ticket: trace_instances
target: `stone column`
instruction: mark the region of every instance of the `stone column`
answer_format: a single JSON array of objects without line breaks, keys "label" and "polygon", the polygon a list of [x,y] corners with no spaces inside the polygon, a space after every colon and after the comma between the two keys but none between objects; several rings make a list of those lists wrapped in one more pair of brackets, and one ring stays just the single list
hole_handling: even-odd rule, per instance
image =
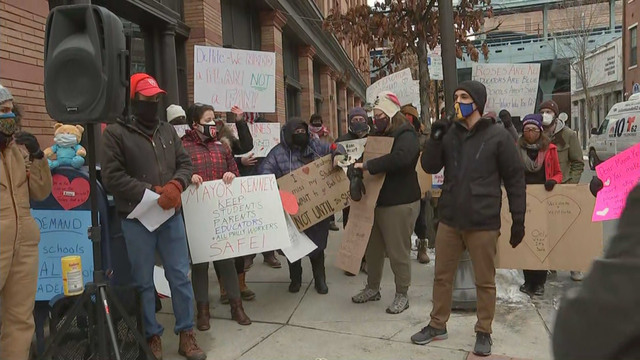
[{"label": "stone column", "polygon": [[333,80],[331,76],[331,69],[327,66],[322,66],[320,69],[320,92],[323,96],[323,100],[321,110],[321,115],[325,124],[328,128],[330,127],[332,115],[335,116],[333,111],[333,107],[332,103],[336,100],[332,90],[333,88]]},{"label": "stone column", "polygon": [[282,124],[286,123],[285,94],[285,87],[283,61],[282,34],[282,29],[286,22],[286,17],[279,11],[265,11],[260,14],[261,26],[261,51],[275,52],[276,56],[276,96],[275,113],[269,114],[265,114],[265,118],[272,122],[278,122]]},{"label": "stone column", "polygon": [[308,119],[315,111],[315,97],[313,63],[313,58],[315,54],[315,48],[308,46],[300,46],[298,56],[300,82],[302,87],[301,98],[301,114],[304,119]]},{"label": "stone column", "polygon": [[[347,110],[346,108],[347,114],[355,105],[355,101],[354,94],[352,91],[348,91],[347,98]],[[348,115],[347,118],[348,120]]]},{"label": "stone column", "polygon": [[[347,128],[346,124],[347,122],[348,107],[347,100],[347,88],[345,83],[339,83],[338,86],[338,103],[340,107],[344,110],[341,113],[340,119],[337,119],[336,125],[340,127],[342,133],[345,133]],[[338,135],[337,127],[334,136]]]},{"label": "stone column", "polygon": [[[164,103],[165,108],[172,104],[179,104],[179,97],[176,53],[175,40],[176,25],[169,25],[162,33],[162,39],[161,43],[162,49],[162,56],[163,82],[161,85],[167,93]],[[166,117],[166,111],[163,111],[164,114],[162,118]]]}]

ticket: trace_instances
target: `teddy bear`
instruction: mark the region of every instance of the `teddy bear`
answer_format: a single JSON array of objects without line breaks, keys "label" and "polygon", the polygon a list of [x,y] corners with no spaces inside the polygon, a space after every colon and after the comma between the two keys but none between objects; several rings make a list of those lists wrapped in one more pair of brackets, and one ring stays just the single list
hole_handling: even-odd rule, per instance
[{"label": "teddy bear", "polygon": [[[44,151],[45,156],[47,157],[50,169],[54,169],[60,166],[71,166],[77,169],[81,168],[84,165],[86,153],[86,149],[79,144],[85,129],[79,125],[67,125],[60,123],[56,123],[54,126],[54,140],[55,144]],[[51,161],[51,157],[55,154],[57,159]]]}]

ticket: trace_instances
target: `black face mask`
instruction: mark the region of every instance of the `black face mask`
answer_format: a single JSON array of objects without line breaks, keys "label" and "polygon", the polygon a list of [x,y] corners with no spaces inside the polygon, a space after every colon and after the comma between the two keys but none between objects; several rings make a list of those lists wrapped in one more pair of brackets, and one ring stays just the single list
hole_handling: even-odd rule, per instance
[{"label": "black face mask", "polygon": [[302,149],[303,148],[304,148],[308,145],[309,141],[309,135],[305,133],[296,133],[298,134],[293,134],[292,139],[293,144],[297,146]]},{"label": "black face mask", "polygon": [[350,125],[350,126],[349,130],[353,133],[357,135],[358,137],[362,137],[368,133],[370,129],[368,124],[365,122],[355,122]]},{"label": "black face mask", "polygon": [[132,114],[137,117],[140,121],[146,125],[156,125],[159,121],[157,114],[158,110],[159,102],[146,101],[140,100],[132,100],[131,103],[132,110]]}]

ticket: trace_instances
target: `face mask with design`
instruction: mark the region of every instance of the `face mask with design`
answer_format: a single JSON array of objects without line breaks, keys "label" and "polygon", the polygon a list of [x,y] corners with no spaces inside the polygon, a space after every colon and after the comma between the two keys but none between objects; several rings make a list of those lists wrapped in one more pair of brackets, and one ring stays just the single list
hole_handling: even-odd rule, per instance
[{"label": "face mask with design", "polygon": [[546,113],[541,117],[543,117],[543,121],[542,122],[543,126],[547,126],[551,125],[555,118],[553,114]]},{"label": "face mask with design", "polygon": [[15,114],[12,112],[0,114],[0,132],[8,136],[13,135],[19,128],[17,123],[15,119]]},{"label": "face mask with design", "polygon": [[207,137],[213,139],[215,139],[217,134],[217,127],[215,121],[203,124],[197,124],[196,128],[199,132],[203,134]]},{"label": "face mask with design", "polygon": [[56,134],[54,137],[54,141],[58,146],[63,147],[73,147],[77,145],[78,141],[76,136],[72,134]]},{"label": "face mask with design", "polygon": [[456,102],[454,105],[454,109],[456,114],[456,118],[459,120],[463,120],[470,116],[474,111],[473,104],[473,103],[468,104]]}]

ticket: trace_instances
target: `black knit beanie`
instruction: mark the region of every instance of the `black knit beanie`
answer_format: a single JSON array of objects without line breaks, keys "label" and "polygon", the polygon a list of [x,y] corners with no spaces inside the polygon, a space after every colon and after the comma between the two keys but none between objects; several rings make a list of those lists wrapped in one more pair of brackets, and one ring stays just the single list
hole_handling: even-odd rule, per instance
[{"label": "black knit beanie", "polygon": [[463,90],[467,92],[471,97],[476,105],[479,113],[483,116],[485,106],[487,99],[487,93],[485,85],[477,81],[469,80],[471,81],[465,81],[460,83],[456,89],[456,90]]}]

